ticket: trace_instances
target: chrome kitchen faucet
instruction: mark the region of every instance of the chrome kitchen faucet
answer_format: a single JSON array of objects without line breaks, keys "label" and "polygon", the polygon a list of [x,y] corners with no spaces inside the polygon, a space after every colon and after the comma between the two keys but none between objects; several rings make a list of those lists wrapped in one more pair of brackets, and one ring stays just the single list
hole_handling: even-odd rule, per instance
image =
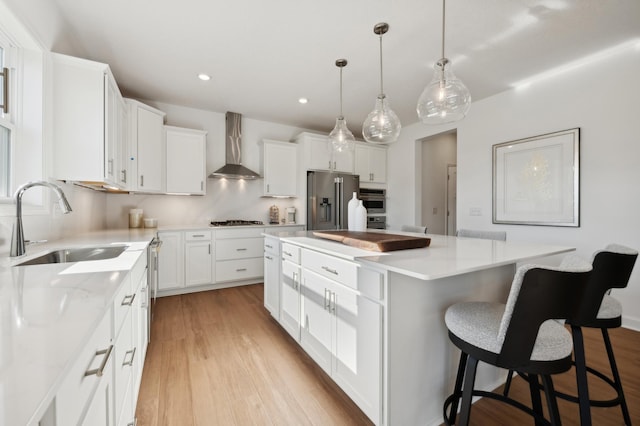
[{"label": "chrome kitchen faucet", "polygon": [[14,195],[16,202],[16,220],[13,228],[10,253],[11,258],[23,255],[25,252],[25,244],[22,221],[22,194],[28,189],[35,186],[41,186],[48,187],[56,193],[58,197],[58,202],[63,213],[66,214],[72,211],[70,204],[69,204],[63,191],[58,185],[44,181],[34,181],[21,185],[16,191]]}]

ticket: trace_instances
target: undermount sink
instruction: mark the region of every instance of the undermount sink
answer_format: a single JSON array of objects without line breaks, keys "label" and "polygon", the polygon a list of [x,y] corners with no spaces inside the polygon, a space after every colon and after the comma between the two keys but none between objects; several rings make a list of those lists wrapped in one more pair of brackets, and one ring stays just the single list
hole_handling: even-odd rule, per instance
[{"label": "undermount sink", "polygon": [[60,263],[71,262],[88,261],[109,259],[117,257],[127,249],[127,246],[122,245],[120,246],[90,247],[78,248],[71,248],[55,250],[24,262],[17,264],[16,266],[38,265],[43,264]]}]

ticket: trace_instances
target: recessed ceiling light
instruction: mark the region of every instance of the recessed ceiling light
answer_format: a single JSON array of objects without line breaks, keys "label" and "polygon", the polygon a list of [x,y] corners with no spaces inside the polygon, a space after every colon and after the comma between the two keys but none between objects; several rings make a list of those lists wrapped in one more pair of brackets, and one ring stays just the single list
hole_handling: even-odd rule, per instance
[{"label": "recessed ceiling light", "polygon": [[208,75],[203,73],[199,73],[201,74],[198,74],[198,78],[203,81],[208,81],[212,78]]},{"label": "recessed ceiling light", "polygon": [[308,103],[308,99],[303,97],[302,97],[298,99],[298,102],[301,104],[306,104]]}]

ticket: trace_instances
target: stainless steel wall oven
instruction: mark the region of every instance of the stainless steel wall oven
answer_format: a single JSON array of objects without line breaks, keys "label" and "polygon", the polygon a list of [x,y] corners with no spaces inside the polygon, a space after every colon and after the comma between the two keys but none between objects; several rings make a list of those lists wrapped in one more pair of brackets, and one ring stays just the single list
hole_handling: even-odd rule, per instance
[{"label": "stainless steel wall oven", "polygon": [[368,214],[379,213],[386,213],[386,189],[360,188],[360,198],[363,202],[364,207],[366,208]]}]

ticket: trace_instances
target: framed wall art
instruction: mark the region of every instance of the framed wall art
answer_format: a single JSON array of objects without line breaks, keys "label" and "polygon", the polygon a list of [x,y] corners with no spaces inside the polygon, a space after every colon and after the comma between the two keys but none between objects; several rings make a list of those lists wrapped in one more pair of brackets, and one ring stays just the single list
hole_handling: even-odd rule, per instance
[{"label": "framed wall art", "polygon": [[580,128],[566,130],[493,145],[493,223],[574,227],[579,227],[579,160]]}]

